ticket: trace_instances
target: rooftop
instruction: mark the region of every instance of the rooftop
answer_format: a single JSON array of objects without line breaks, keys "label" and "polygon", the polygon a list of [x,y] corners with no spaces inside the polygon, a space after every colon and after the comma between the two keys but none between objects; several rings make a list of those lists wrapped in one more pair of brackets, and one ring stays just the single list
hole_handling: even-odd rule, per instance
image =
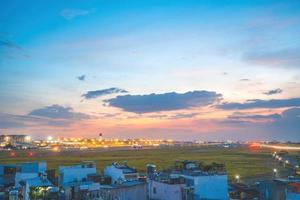
[{"label": "rooftop", "polygon": [[93,161],[85,161],[81,162],[81,163],[69,166],[59,166],[59,170],[68,169],[77,168],[75,169],[80,168],[95,168],[96,166],[95,162]]},{"label": "rooftop", "polygon": [[120,170],[124,171],[122,172],[126,174],[131,173],[137,173],[137,170],[134,168],[128,166],[127,163],[122,164],[115,162],[111,164],[118,169],[122,169]]},{"label": "rooftop", "polygon": [[139,185],[143,185],[147,183],[145,182],[141,182],[143,181],[134,180],[136,181],[125,181],[121,183],[117,184],[105,185],[100,185],[100,188],[105,189],[115,189],[127,187],[133,187]]},{"label": "rooftop", "polygon": [[158,173],[154,173],[152,177],[153,180],[165,183],[172,184],[178,184],[183,183],[181,179],[185,176],[209,176],[220,175],[224,175],[226,174],[225,165],[216,163],[213,163],[209,165],[207,165],[201,162],[191,161],[183,160],[185,161],[176,161],[173,166]]},{"label": "rooftop", "polygon": [[53,186],[53,184],[46,178],[38,177],[34,177],[36,178],[27,179],[23,181],[20,181],[28,184],[32,187],[46,187]]}]

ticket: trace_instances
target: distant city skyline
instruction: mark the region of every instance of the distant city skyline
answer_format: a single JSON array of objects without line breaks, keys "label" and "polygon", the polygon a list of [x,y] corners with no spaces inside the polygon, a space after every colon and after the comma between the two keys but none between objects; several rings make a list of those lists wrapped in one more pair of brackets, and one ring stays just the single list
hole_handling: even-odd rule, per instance
[{"label": "distant city skyline", "polygon": [[11,0],[11,1],[0,0],[0,134],[27,134],[37,138],[44,138],[50,135],[54,137],[96,137],[100,133],[109,138],[156,138],[182,140],[271,140],[300,141],[300,2],[295,0],[269,1],[265,0],[243,1],[198,1],[194,0],[180,1],[137,0],[45,1],[30,0],[26,1]]}]

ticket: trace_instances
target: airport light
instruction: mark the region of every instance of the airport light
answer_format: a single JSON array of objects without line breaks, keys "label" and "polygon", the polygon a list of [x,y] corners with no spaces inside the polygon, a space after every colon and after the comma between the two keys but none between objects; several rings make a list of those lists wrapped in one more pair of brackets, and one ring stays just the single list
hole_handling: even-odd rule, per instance
[{"label": "airport light", "polygon": [[11,141],[10,140],[10,137],[9,136],[5,136],[4,140],[7,142]]},{"label": "airport light", "polygon": [[51,149],[55,152],[59,152],[60,150],[58,146],[55,146]]},{"label": "airport light", "polygon": [[53,139],[53,137],[52,136],[48,136],[47,139],[47,141],[52,141]]},{"label": "airport light", "polygon": [[15,152],[11,152],[10,155],[12,157],[16,157],[16,153]]},{"label": "airport light", "polygon": [[26,142],[30,142],[31,141],[31,137],[29,136],[25,136],[25,140]]}]

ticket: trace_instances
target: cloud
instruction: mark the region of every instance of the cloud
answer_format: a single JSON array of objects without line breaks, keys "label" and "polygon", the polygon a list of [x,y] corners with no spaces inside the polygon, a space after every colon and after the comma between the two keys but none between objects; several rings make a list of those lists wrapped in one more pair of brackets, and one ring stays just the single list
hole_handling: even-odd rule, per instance
[{"label": "cloud", "polygon": [[266,123],[262,125],[262,129],[267,132],[268,132],[271,137],[275,139],[287,140],[291,140],[295,141],[300,140],[300,134],[299,136],[300,128],[300,108],[296,107],[294,107],[284,111],[281,113],[281,117],[276,120],[269,123]]},{"label": "cloud", "polygon": [[234,113],[233,115],[227,116],[229,117],[221,122],[223,134],[226,127],[233,130],[227,133],[227,135],[234,138],[261,139],[275,140],[279,140],[288,141],[286,140],[299,141],[300,139],[300,134],[299,136],[300,128],[300,107],[294,107],[285,110],[281,113],[266,115],[253,115],[245,113]]},{"label": "cloud", "polygon": [[295,25],[299,24],[299,18],[295,17],[278,18],[272,15],[269,14],[265,16],[260,16],[255,18],[251,18],[251,21],[247,24],[245,28],[248,30],[250,30],[259,31],[257,30],[263,31],[270,30],[275,31],[279,31],[283,29],[285,29],[291,26],[297,26]]},{"label": "cloud", "polygon": [[242,113],[236,112],[229,116],[228,115],[228,119],[233,120],[247,121],[251,120],[260,121],[266,121],[264,120],[270,121],[268,120],[272,121],[277,120],[281,118],[281,115],[277,114],[263,115],[255,114],[250,115],[246,113]]},{"label": "cloud", "polygon": [[243,60],[252,64],[256,64],[265,66],[278,67],[300,67],[300,48],[296,48],[292,49],[283,49],[270,51],[262,50],[257,50],[246,53],[243,56]]},{"label": "cloud", "polygon": [[239,80],[242,81],[246,81],[244,82],[250,81],[250,79],[244,78]]},{"label": "cloud", "polygon": [[61,16],[68,20],[70,20],[74,18],[79,16],[83,16],[91,14],[95,12],[97,10],[95,9],[81,9],[70,8],[66,9],[63,9],[60,13]]},{"label": "cloud", "polygon": [[3,113],[0,113],[0,129],[10,129],[8,130],[17,129],[22,129],[31,128],[36,127],[34,128],[43,127],[43,128],[50,127],[65,127],[76,121],[75,119],[71,119],[53,118],[48,118],[40,116],[28,115],[19,115]]},{"label": "cloud", "polygon": [[278,88],[277,89],[271,90],[268,91],[263,93],[263,94],[268,95],[272,95],[282,93],[283,90]]},{"label": "cloud", "polygon": [[299,133],[300,131],[300,108],[295,107],[286,110],[281,113],[281,118],[277,120],[266,126],[267,129],[276,136],[280,137],[286,140],[289,139],[295,140],[296,139],[300,139]]},{"label": "cloud", "polygon": [[18,115],[14,114],[0,113],[0,129],[7,129],[36,128],[40,127],[44,128],[51,127],[62,127],[67,128],[69,125],[79,121],[82,121],[91,119],[95,119],[95,117],[90,115],[74,112],[72,108],[58,105],[47,106],[42,108],[36,109],[32,111],[26,115]]},{"label": "cloud", "polygon": [[10,48],[19,49],[17,50],[21,50],[23,49],[19,46],[10,41],[2,39],[0,39],[0,46]]},{"label": "cloud", "polygon": [[193,92],[179,93],[174,92],[159,94],[154,93],[145,95],[130,95],[118,96],[114,98],[106,100],[105,101],[109,105],[115,107],[121,108],[125,111],[137,113],[147,113],[152,112],[167,111],[183,109],[194,107],[207,106],[219,101],[222,95],[215,92],[207,91],[191,91]]},{"label": "cloud", "polygon": [[299,118],[300,120],[300,108],[294,107],[296,108],[291,108],[286,110],[283,112],[282,113],[283,118]]},{"label": "cloud", "polygon": [[114,88],[110,88],[101,90],[89,91],[81,96],[85,98],[86,99],[91,99],[106,95],[110,94],[121,93],[127,93],[129,92],[123,89],[112,87]]},{"label": "cloud", "polygon": [[198,115],[198,113],[188,113],[184,114],[182,113],[178,113],[173,116],[170,116],[169,119],[179,119],[188,118],[192,118]]},{"label": "cloud", "polygon": [[85,81],[86,75],[80,75],[82,76],[78,76],[77,79],[81,81]]},{"label": "cloud", "polygon": [[47,106],[42,108],[36,109],[32,111],[27,115],[31,116],[35,116],[48,118],[55,119],[63,119],[74,120],[89,119],[90,117],[91,116],[81,113],[75,113],[71,107],[66,107],[58,105],[50,105],[52,106]]},{"label": "cloud", "polygon": [[183,113],[167,114],[158,114],[160,113],[156,114],[146,115],[146,117],[160,119],[172,120],[175,119],[188,119],[193,118],[199,114],[197,113]]},{"label": "cloud", "polygon": [[18,120],[18,118],[16,116],[4,113],[0,113],[0,129],[18,128],[22,128],[26,126],[25,125],[22,121]]},{"label": "cloud", "polygon": [[235,103],[237,102],[229,103],[224,103],[220,105],[218,105],[218,108],[225,109],[225,110],[244,109],[266,108],[276,108],[289,107],[300,106],[300,98],[292,98],[288,99],[281,99],[261,100],[259,99],[249,100],[244,103]]},{"label": "cloud", "polygon": [[7,58],[11,58],[11,59],[19,57],[28,58],[30,57],[25,51],[22,47],[11,41],[7,39],[0,36],[0,56],[5,56]]}]

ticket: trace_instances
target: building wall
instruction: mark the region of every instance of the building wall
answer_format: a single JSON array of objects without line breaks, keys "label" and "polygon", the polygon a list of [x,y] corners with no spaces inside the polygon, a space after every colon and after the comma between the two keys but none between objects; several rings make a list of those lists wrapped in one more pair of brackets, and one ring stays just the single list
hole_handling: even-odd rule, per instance
[{"label": "building wall", "polygon": [[206,199],[217,199],[224,200],[228,199],[228,180],[227,175],[212,175],[210,176],[184,176],[185,178],[190,180],[194,180],[194,188],[195,200]]},{"label": "building wall", "polygon": [[286,184],[284,183],[271,180],[266,180],[264,181],[260,181],[259,186],[258,184],[258,189],[260,193],[260,198],[265,200],[282,199],[286,199]]},{"label": "building wall", "polygon": [[0,135],[0,142],[4,142],[7,141],[7,137],[8,139],[8,141],[13,143],[17,142],[24,143],[26,141],[25,137],[26,139],[26,135]]},{"label": "building wall", "polygon": [[286,196],[286,200],[300,200],[300,194],[297,193],[287,192]]},{"label": "building wall", "polygon": [[182,188],[186,185],[184,184],[168,184],[155,181],[151,180],[150,179],[148,183],[149,189],[149,195],[150,199],[161,200],[181,200],[182,198]]},{"label": "building wall", "polygon": [[106,166],[104,169],[104,175],[110,176],[112,179],[112,183],[116,182],[119,179],[124,179],[124,175],[122,170],[115,167],[116,166],[111,165],[110,166]]},{"label": "building wall", "polygon": [[[15,182],[15,177],[17,172],[26,173],[45,173],[47,166],[45,162],[27,162],[29,163],[11,164],[5,165],[7,164],[0,165],[0,185],[7,184],[14,184]],[[8,170],[6,169],[10,169],[11,173],[12,174],[8,174],[4,172]]]},{"label": "building wall", "polygon": [[93,174],[96,173],[96,168],[79,168],[73,167],[75,168],[66,168],[59,170],[59,184],[63,184],[72,182],[76,181],[80,181],[85,178],[87,178],[88,173],[89,174]]},{"label": "building wall", "polygon": [[26,183],[25,188],[23,190],[23,194],[24,200],[30,200],[29,196],[30,186],[29,187],[28,183]]},{"label": "building wall", "polygon": [[34,178],[38,177],[38,173],[21,173],[17,172],[15,178],[15,187],[19,187],[20,186],[19,182],[23,180]]},{"label": "building wall", "polygon": [[[128,187],[124,187],[109,189],[100,189],[100,194],[103,199],[108,200],[147,200],[147,185],[145,184],[141,184],[137,185]],[[174,199],[170,199],[168,200],[172,200]]]},{"label": "building wall", "polygon": [[44,173],[46,172],[46,168],[47,168],[46,162],[36,162],[32,163],[22,163],[21,166],[21,172],[24,173]]}]

